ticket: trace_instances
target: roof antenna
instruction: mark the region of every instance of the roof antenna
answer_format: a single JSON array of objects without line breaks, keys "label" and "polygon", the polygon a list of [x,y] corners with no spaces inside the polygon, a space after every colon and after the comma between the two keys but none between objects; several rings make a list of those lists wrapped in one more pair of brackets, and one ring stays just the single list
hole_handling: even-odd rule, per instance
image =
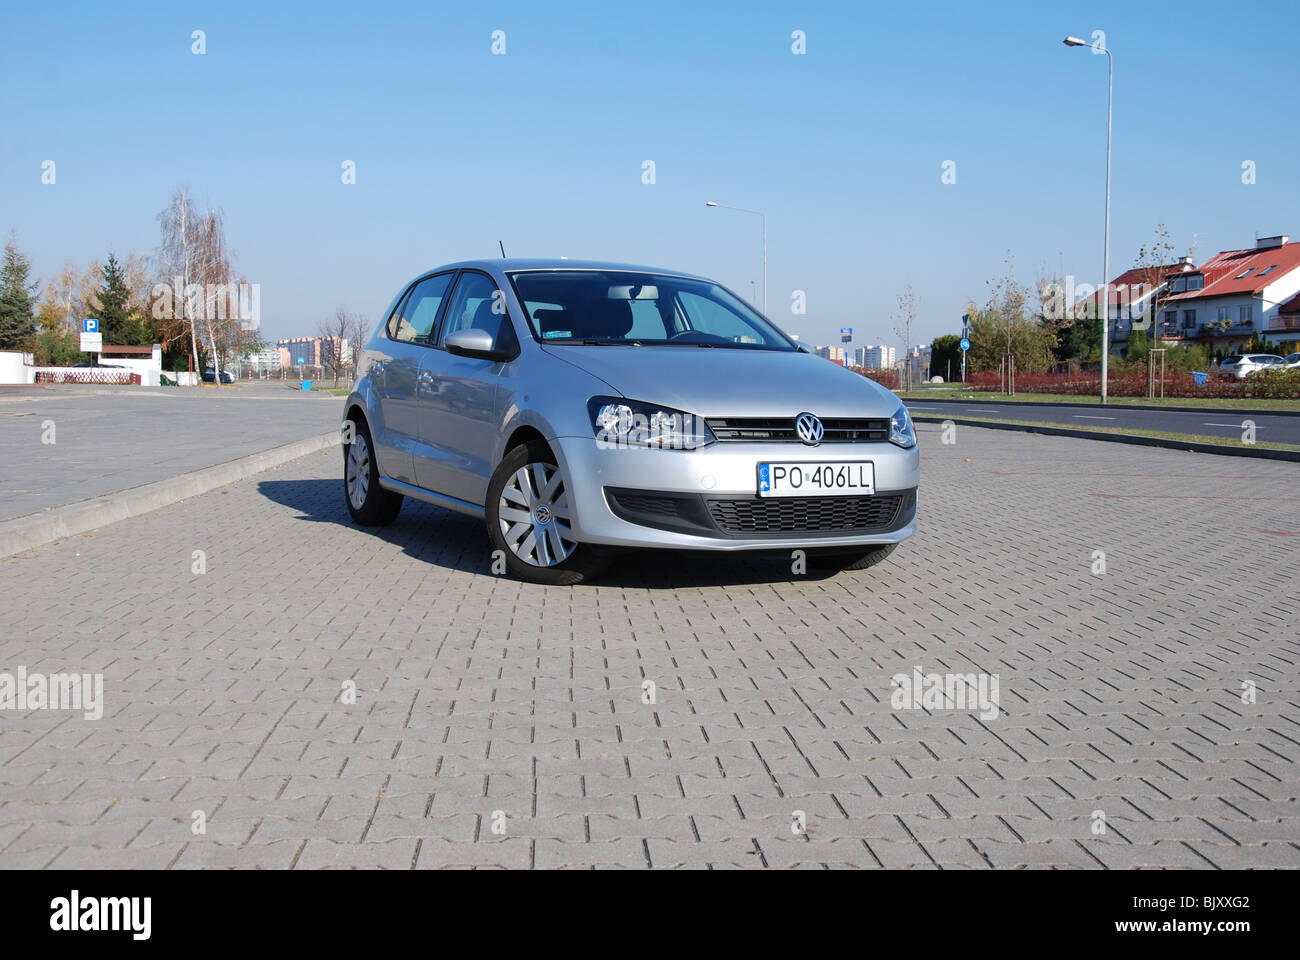
[{"label": "roof antenna", "polygon": [[502,258],[505,259],[506,255],[504,249],[503,242],[499,239],[499,244],[501,251]]}]

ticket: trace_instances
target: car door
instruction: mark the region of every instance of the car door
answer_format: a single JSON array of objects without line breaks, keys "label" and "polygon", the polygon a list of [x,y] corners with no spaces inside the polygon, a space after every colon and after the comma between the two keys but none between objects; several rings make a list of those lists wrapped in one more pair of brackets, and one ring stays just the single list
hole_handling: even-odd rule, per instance
[{"label": "car door", "polygon": [[447,272],[424,278],[416,283],[403,304],[390,319],[388,333],[389,356],[383,361],[381,399],[383,427],[381,439],[376,437],[377,453],[383,474],[401,481],[414,484],[418,483],[414,462],[415,449],[419,443],[419,416],[418,379],[421,363],[435,341],[438,318],[454,273]]},{"label": "car door", "polygon": [[503,374],[508,362],[453,355],[444,349],[447,335],[474,327],[493,334],[495,348],[518,352],[518,345],[502,294],[486,272],[462,270],[441,321],[437,348],[426,351],[419,372],[419,442],[416,448],[415,470],[419,486],[481,506],[485,501],[487,485],[494,467],[493,458],[497,436],[498,405]]}]

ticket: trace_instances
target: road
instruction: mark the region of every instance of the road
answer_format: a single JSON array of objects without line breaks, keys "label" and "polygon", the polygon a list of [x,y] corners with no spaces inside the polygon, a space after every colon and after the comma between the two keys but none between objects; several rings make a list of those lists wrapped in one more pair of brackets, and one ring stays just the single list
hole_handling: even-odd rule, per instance
[{"label": "road", "polygon": [[[0,869],[54,867],[712,867],[1300,867],[1300,637],[1297,633],[1300,494],[1291,465],[958,426],[954,445],[939,442],[939,424],[922,424],[921,532],[879,568],[830,576],[801,574],[789,558],[645,554],[625,559],[593,586],[541,587],[494,575],[482,523],[409,500],[392,528],[357,529],[343,508],[338,451],[317,454],[162,510],[0,561],[0,591],[8,599],[0,671],[102,673],[103,718],[72,711],[0,709]],[[999,677],[996,713],[894,702],[893,678],[914,670]]]},{"label": "road", "polygon": [[0,388],[0,445],[14,461],[0,473],[0,520],[6,520],[190,472],[337,429],[343,401],[326,393],[293,390],[281,382],[263,382],[216,388],[160,388],[54,385]]},{"label": "road", "polygon": [[1115,405],[1097,405],[1063,404],[1056,406],[1042,406],[1008,402],[972,402],[924,399],[907,401],[908,410],[918,414],[959,418],[979,417],[1019,420],[1077,428],[1086,427],[1128,428],[1214,436],[1240,443],[1243,435],[1243,421],[1250,420],[1255,424],[1255,440],[1300,445],[1300,416],[1257,414],[1246,415],[1235,411],[1193,411],[1134,409]]}]

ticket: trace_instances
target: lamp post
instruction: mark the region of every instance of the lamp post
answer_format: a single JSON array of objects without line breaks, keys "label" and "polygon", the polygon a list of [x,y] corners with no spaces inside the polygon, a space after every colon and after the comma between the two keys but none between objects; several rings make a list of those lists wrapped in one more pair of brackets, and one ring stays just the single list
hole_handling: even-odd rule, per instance
[{"label": "lamp post", "polygon": [[1110,50],[1104,46],[1094,46],[1079,38],[1068,35],[1062,43],[1069,47],[1089,46],[1098,51],[1106,53],[1108,60],[1108,104],[1107,127],[1106,183],[1104,255],[1103,276],[1101,359],[1101,403],[1106,404],[1108,393],[1107,387],[1109,340],[1109,245],[1111,182],[1112,110],[1113,106],[1113,57]]},{"label": "lamp post", "polygon": [[758,215],[762,220],[763,248],[762,278],[763,282],[763,314],[767,315],[767,255],[766,222],[765,214],[761,211],[733,206],[712,201],[706,201],[706,206],[723,208]]}]

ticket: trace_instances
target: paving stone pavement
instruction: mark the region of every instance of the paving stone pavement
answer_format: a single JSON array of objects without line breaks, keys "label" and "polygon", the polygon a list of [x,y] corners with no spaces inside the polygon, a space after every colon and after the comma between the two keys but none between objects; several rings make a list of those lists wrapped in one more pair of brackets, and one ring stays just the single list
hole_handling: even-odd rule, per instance
[{"label": "paving stone pavement", "polygon": [[[380,532],[352,527],[343,505],[338,452],[317,454],[196,499],[0,562],[7,626],[0,638],[0,671],[103,673],[105,710],[99,721],[69,710],[0,710],[0,868],[215,867],[579,867],[1204,868],[1300,866],[1299,476],[1296,466],[960,427],[955,446],[941,445],[938,425],[922,425],[921,532],[880,567],[856,573],[792,575],[790,558],[645,554],[626,558],[595,585],[549,589],[495,576],[481,523],[408,500],[398,523]],[[912,671],[999,676],[998,712],[893,708],[890,678]]]}]

